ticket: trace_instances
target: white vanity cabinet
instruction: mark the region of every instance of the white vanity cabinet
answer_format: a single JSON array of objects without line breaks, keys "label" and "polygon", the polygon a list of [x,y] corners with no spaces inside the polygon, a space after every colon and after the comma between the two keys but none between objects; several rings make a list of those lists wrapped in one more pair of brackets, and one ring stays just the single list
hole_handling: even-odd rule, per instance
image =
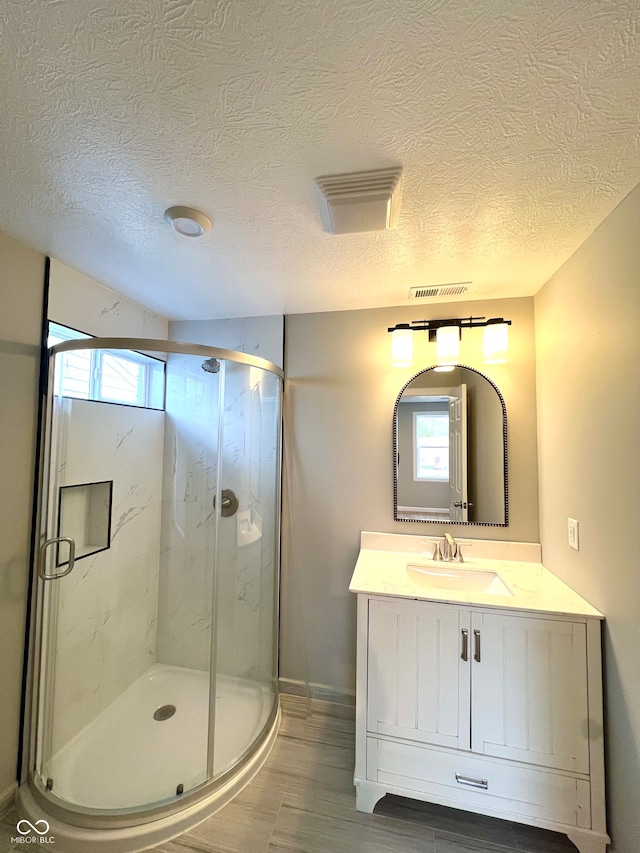
[{"label": "white vanity cabinet", "polygon": [[600,642],[600,620],[594,618],[446,603],[358,593],[358,653],[356,765],[357,809],[370,812],[385,793],[394,793],[565,832],[582,853],[604,853],[608,839],[605,830]]},{"label": "white vanity cabinet", "polygon": [[[470,619],[470,611],[444,605],[393,598],[369,598],[368,603],[368,626],[367,663],[368,674],[366,715],[367,731],[374,734],[460,749],[470,749],[470,668],[468,658]],[[465,641],[467,646],[467,662],[463,661],[461,649]]]}]

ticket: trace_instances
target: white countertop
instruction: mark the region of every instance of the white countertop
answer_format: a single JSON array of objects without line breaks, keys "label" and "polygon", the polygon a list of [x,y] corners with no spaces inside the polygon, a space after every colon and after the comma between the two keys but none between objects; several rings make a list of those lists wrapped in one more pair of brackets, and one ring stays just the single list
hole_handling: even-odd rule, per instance
[{"label": "white countertop", "polygon": [[[349,588],[353,592],[477,606],[488,608],[526,611],[559,615],[604,618],[602,614],[535,559],[526,559],[539,553],[539,546],[534,543],[496,543],[499,560],[488,556],[492,543],[487,540],[457,540],[469,544],[461,547],[466,563],[431,562],[432,542],[441,537],[422,537],[410,535],[362,533],[362,545]],[[413,580],[407,570],[408,565],[469,570],[492,571],[498,574],[513,594],[509,596],[465,591],[436,590],[420,585]],[[510,550],[516,559],[505,559]]]}]

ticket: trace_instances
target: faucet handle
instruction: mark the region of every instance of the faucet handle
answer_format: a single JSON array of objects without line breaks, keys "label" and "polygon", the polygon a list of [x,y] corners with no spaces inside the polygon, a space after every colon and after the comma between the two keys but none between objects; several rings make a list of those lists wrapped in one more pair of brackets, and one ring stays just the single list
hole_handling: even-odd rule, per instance
[{"label": "faucet handle", "polygon": [[464,559],[461,548],[462,544],[466,547],[471,547],[473,543],[467,540],[456,540],[456,553],[453,559],[456,562],[464,563]]},{"label": "faucet handle", "polygon": [[444,560],[443,553],[442,555],[441,545],[440,541],[436,541],[432,559],[435,561],[440,561]]}]

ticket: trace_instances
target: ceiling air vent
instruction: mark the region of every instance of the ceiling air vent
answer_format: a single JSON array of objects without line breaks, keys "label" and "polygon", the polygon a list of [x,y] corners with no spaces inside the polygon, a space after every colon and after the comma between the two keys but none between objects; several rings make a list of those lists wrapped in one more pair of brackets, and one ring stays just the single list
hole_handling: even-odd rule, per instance
[{"label": "ceiling air vent", "polygon": [[398,224],[400,205],[402,169],[397,167],[319,177],[315,179],[321,216],[324,228],[328,233],[338,234],[362,232],[395,228]]},{"label": "ceiling air vent", "polygon": [[409,299],[412,300],[437,297],[460,295],[465,293],[469,289],[470,281],[429,287],[414,287],[410,289]]},{"label": "ceiling air vent", "polygon": [[420,299],[424,298],[435,297],[439,295],[439,287],[425,288],[421,288],[417,287],[415,288],[411,288],[409,298],[412,299]]}]

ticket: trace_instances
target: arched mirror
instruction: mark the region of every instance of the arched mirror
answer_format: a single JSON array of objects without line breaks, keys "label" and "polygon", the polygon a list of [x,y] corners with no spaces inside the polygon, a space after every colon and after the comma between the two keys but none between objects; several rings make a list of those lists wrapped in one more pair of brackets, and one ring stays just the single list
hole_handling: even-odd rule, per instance
[{"label": "arched mirror", "polygon": [[479,525],[508,526],[507,449],[506,408],[501,394],[493,382],[473,368],[458,366],[451,370],[440,372],[434,367],[423,370],[404,386],[396,401],[394,413],[394,520]]}]

